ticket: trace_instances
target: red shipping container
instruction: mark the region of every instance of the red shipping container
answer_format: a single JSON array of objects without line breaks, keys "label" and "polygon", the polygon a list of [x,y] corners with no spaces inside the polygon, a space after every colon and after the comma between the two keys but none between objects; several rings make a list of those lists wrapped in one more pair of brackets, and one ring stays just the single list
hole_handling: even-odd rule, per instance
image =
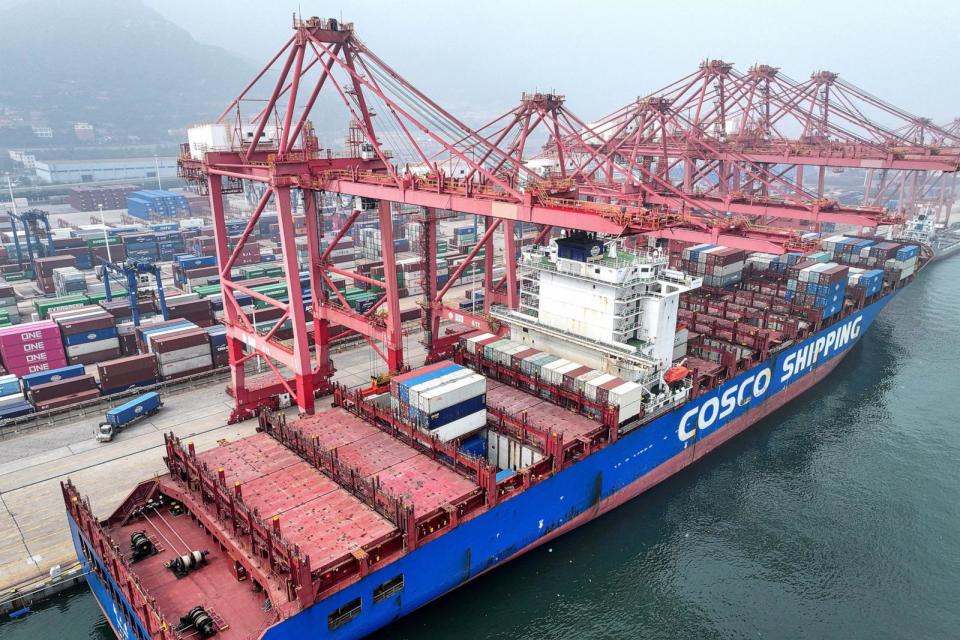
[{"label": "red shipping container", "polygon": [[80,334],[100,329],[108,329],[115,326],[115,320],[113,316],[106,312],[93,317],[84,317],[73,320],[69,319],[58,322],[63,335],[73,335]]},{"label": "red shipping container", "polygon": [[95,364],[106,359],[113,359],[118,357],[122,354],[118,346],[100,351],[80,355],[68,356],[68,362],[70,365],[79,364],[88,365]]},{"label": "red shipping container", "polygon": [[34,405],[37,411],[45,411],[72,405],[98,398],[101,394],[98,388],[79,392],[65,396],[36,403]]},{"label": "red shipping container", "polygon": [[27,393],[29,400],[34,403],[41,402],[84,391],[96,388],[96,381],[93,375],[86,375],[77,377],[70,378],[38,385],[31,386]]},{"label": "red shipping container", "polygon": [[100,363],[97,368],[98,376],[108,375],[109,376],[116,376],[146,371],[151,371],[155,374],[158,373],[156,357],[152,354],[141,354],[115,359]]},{"label": "red shipping container", "polygon": [[165,353],[179,350],[201,345],[209,345],[209,339],[206,332],[198,329],[188,329],[183,331],[179,331],[168,335],[158,336],[151,339],[152,351],[155,353]]}]

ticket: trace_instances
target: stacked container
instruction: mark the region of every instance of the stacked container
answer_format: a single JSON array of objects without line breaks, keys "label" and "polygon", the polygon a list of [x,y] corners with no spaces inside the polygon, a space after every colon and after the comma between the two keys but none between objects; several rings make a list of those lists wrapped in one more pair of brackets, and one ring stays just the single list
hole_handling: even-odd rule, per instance
[{"label": "stacked container", "polygon": [[134,185],[126,184],[103,186],[83,185],[70,188],[68,192],[68,204],[77,211],[97,211],[99,206],[107,210],[125,208],[127,196],[138,188]]},{"label": "stacked container", "polygon": [[130,215],[145,220],[158,217],[173,217],[179,215],[189,215],[190,209],[188,202],[184,196],[173,192],[156,190],[142,190],[129,193],[127,197],[127,210]]},{"label": "stacked container", "polygon": [[[124,295],[116,295],[111,301],[102,300],[97,305],[99,306],[114,317],[118,322],[132,318],[132,311],[128,296]],[[140,295],[137,300],[137,304],[140,314],[142,320],[151,318],[156,312],[156,306],[153,298],[146,298]]]},{"label": "stacked container", "polygon": [[472,226],[460,227],[454,228],[451,240],[451,244],[458,247],[470,246],[471,247],[476,244],[477,240],[476,227]]},{"label": "stacked container", "polygon": [[26,400],[18,376],[12,375],[0,376],[0,420],[10,418],[16,417],[27,414],[33,411],[32,405]]},{"label": "stacked container", "polygon": [[154,384],[159,381],[159,372],[157,358],[152,354],[140,354],[112,360],[98,364],[97,369],[97,375],[103,394],[107,395],[121,392],[132,388],[146,386]]},{"label": "stacked container", "polygon": [[12,286],[4,282],[0,281],[0,313],[5,313],[10,323],[15,324],[19,323],[20,319],[19,309],[17,303],[15,292]]},{"label": "stacked container", "polygon": [[642,386],[593,369],[583,364],[542,352],[525,344],[505,339],[486,333],[478,333],[465,336],[460,339],[460,346],[468,353],[477,355],[490,362],[494,362],[567,391],[575,393],[583,393],[587,399],[604,404],[619,406],[619,422],[623,423],[638,416],[642,410]]},{"label": "stacked container", "polygon": [[788,270],[787,290],[784,297],[788,301],[807,307],[813,307],[822,310],[820,314],[823,319],[837,314],[842,310],[849,273],[849,267],[832,262],[822,263],[811,261],[804,261],[791,266]]},{"label": "stacked container", "polygon": [[800,261],[804,257],[798,253],[789,253],[778,255],[763,253],[753,253],[746,258],[745,265],[750,267],[757,271],[764,272],[768,271],[772,273],[780,274],[784,274],[790,266]]},{"label": "stacked container", "polygon": [[87,306],[75,309],[50,313],[50,318],[59,325],[67,359],[70,364],[89,364],[118,357],[120,353],[120,347],[117,328],[113,316],[98,306]]},{"label": "stacked container", "polygon": [[229,366],[229,359],[227,343],[226,328],[222,325],[214,325],[206,329],[209,341],[212,360],[214,368],[219,368]]},{"label": "stacked container", "polygon": [[58,268],[69,267],[76,267],[76,260],[73,256],[67,255],[65,256],[39,257],[34,259],[34,272],[36,279],[38,285],[44,293],[52,293],[56,290],[53,275],[53,271]]},{"label": "stacked container", "polygon": [[403,419],[445,442],[458,438],[485,427],[486,423],[486,378],[450,361],[444,361],[395,377],[391,382],[391,403]]},{"label": "stacked container", "polygon": [[157,356],[160,375],[163,380],[175,379],[210,370],[213,366],[209,338],[205,330],[186,320],[183,324],[157,323],[161,326],[145,330],[141,327],[142,340],[149,351]]},{"label": "stacked container", "polygon": [[164,225],[155,225],[152,227],[157,233],[157,247],[159,260],[164,261],[172,261],[175,255],[182,254],[185,250],[185,242],[180,232],[176,229],[176,225],[173,225],[174,229],[156,229]]},{"label": "stacked container", "polygon": [[87,289],[86,278],[81,271],[74,267],[53,268],[53,275],[54,287],[56,295],[61,297],[85,293]]},{"label": "stacked container", "polygon": [[[380,259],[382,256],[381,233],[379,228],[373,227],[360,228],[358,249],[360,256],[370,259]],[[410,243],[408,239],[404,238],[394,238],[394,253],[410,251]]]},{"label": "stacked container", "polygon": [[38,384],[31,384],[27,392],[27,397],[37,411],[43,411],[58,408],[83,402],[100,397],[100,391],[93,375],[81,375]]},{"label": "stacked container", "polygon": [[58,325],[50,321],[41,321],[0,328],[0,355],[8,372],[19,376],[56,369],[65,366],[67,362]]},{"label": "stacked container", "polygon": [[166,301],[170,319],[186,319],[201,327],[210,327],[214,322],[213,311],[210,300],[200,298],[197,293],[168,297]]},{"label": "stacked container", "polygon": [[704,286],[722,288],[731,286],[741,281],[746,255],[745,251],[714,245],[702,244],[685,248],[682,252],[681,270],[686,273],[702,277]]},{"label": "stacked container", "polygon": [[894,281],[899,281],[911,276],[915,273],[919,254],[919,248],[915,245],[906,245],[899,248],[896,252],[895,256],[885,261],[884,266],[884,270],[889,280]]},{"label": "stacked container", "polygon": [[159,260],[159,253],[156,234],[152,232],[143,232],[141,233],[133,233],[121,234],[121,240],[125,250],[127,258],[142,261],[148,261],[153,262]]},{"label": "stacked container", "polygon": [[868,270],[854,267],[849,268],[849,286],[855,288],[863,290],[865,296],[869,297],[878,293],[882,290],[884,281],[884,271],[881,269],[872,269]]}]

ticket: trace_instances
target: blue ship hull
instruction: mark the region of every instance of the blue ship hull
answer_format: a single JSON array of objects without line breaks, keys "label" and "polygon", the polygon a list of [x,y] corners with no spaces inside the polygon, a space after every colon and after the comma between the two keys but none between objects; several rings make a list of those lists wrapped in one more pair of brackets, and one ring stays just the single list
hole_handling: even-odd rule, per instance
[{"label": "blue ship hull", "polygon": [[[263,638],[270,640],[317,638],[355,638],[370,634],[504,562],[590,520],[628,500],[685,467],[800,394],[829,374],[867,329],[894,294],[890,295],[730,380],[715,389],[633,431],[563,470],[383,567],[337,593],[268,629]],[[138,637],[131,630],[143,631],[117,586],[103,583],[96,575],[88,572],[88,582],[115,631],[122,639]],[[332,630],[327,619],[334,610],[359,598],[361,605],[359,614]],[[404,587],[398,593],[374,602],[373,588],[402,574]],[[84,563],[75,522],[68,517],[78,554]]]}]

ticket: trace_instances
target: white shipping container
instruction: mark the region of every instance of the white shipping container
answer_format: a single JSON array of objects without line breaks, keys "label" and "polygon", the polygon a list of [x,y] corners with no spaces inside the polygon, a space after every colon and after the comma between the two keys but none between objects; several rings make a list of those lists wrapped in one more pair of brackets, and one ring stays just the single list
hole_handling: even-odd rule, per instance
[{"label": "white shipping container", "polygon": [[466,340],[466,349],[468,353],[475,354],[477,353],[477,347],[478,343],[484,340],[495,337],[494,334],[486,333],[476,336],[472,337]]},{"label": "white shipping container", "polygon": [[210,348],[209,344],[202,344],[172,351],[163,352],[159,352],[155,354],[159,363],[164,364],[172,363],[191,359],[205,355],[210,358]]},{"label": "white shipping container", "polygon": [[591,380],[585,382],[584,393],[589,400],[596,401],[597,395],[597,389],[604,384],[618,377],[610,374],[609,374],[604,374]]},{"label": "white shipping container", "polygon": [[541,367],[540,372],[540,377],[545,381],[552,384],[559,384],[554,376],[554,372],[558,369],[565,367],[570,364],[572,364],[571,361],[561,358]]},{"label": "white shipping container", "polygon": [[621,424],[639,415],[642,405],[642,401],[638,401],[625,405],[620,405],[618,411],[619,415],[618,420]]},{"label": "white shipping container", "polygon": [[642,400],[643,387],[635,382],[627,382],[609,391],[608,398],[609,404],[621,406],[627,406]]},{"label": "white shipping container", "polygon": [[212,367],[212,359],[208,352],[207,355],[160,365],[159,370],[162,377],[165,377],[199,369],[208,368]]},{"label": "white shipping container", "polygon": [[[506,350],[516,345],[516,343],[508,339],[504,339],[499,341],[494,342],[489,345],[489,350],[492,360],[496,362],[500,362],[500,355],[503,350]],[[486,346],[484,351],[487,351]]]},{"label": "white shipping container", "polygon": [[456,380],[442,386],[432,389],[420,394],[418,398],[416,408],[425,414],[431,414],[485,394],[486,390],[486,378],[478,374],[474,374],[468,377]]},{"label": "white shipping container", "polygon": [[509,437],[492,431],[488,431],[487,454],[488,463],[495,465],[499,469],[509,469],[518,470],[528,467],[541,460],[543,456],[536,450],[524,445]]},{"label": "white shipping container", "polygon": [[66,354],[69,356],[77,356],[95,353],[102,351],[119,348],[119,337],[112,337],[105,339],[81,344],[66,346]]},{"label": "white shipping container", "polygon": [[586,383],[603,375],[603,372],[595,370],[591,370],[577,377],[574,381],[574,390],[580,392],[584,391]]},{"label": "white shipping container", "polygon": [[486,426],[486,410],[479,411],[449,423],[431,431],[429,433],[436,436],[443,442],[448,442],[456,438],[461,437]]},{"label": "white shipping container", "polygon": [[454,371],[443,375],[420,383],[409,388],[407,402],[411,407],[418,408],[420,396],[430,390],[457,380],[468,377],[474,374],[473,370],[463,367]]},{"label": "white shipping container", "polygon": [[570,364],[554,369],[550,370],[549,374],[551,384],[559,386],[563,384],[565,374],[576,369],[583,367],[584,365],[572,361]]},{"label": "white shipping container", "polygon": [[512,362],[512,356],[517,353],[527,350],[530,346],[523,344],[514,342],[509,348],[499,350],[498,359],[499,363],[505,366],[510,366]]}]

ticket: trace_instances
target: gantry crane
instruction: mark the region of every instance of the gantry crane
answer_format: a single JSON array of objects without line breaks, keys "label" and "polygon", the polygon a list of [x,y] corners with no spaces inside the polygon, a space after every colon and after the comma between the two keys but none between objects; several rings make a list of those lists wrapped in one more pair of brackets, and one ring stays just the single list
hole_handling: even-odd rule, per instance
[{"label": "gantry crane", "polygon": [[[542,238],[553,228],[615,235],[658,235],[782,254],[797,237],[796,224],[759,228],[751,218],[775,217],[814,225],[824,221],[875,226],[888,223],[881,207],[848,207],[803,189],[803,180],[791,185],[769,159],[727,148],[697,128],[675,138],[676,125],[704,120],[675,101],[650,101],[606,129],[573,118],[555,94],[529,94],[502,120],[474,131],[415,87],[357,38],[351,23],[294,16],[292,36],[214,122],[191,131],[211,137],[207,144],[195,135],[182,147],[178,173],[210,198],[232,377],[228,391],[235,399],[234,421],[250,416],[261,403],[288,393],[303,413],[313,413],[315,396],[331,389],[330,324],[337,324],[367,341],[392,374],[405,368],[393,232],[394,208],[420,209],[427,263],[436,260],[436,225],[439,211],[452,211],[485,218],[484,231],[441,288],[431,274],[424,283],[427,336],[436,337],[441,318],[470,328],[496,331],[489,319],[444,304],[443,295],[502,230],[505,256],[515,256],[515,224],[537,224]],[[230,274],[268,204],[277,211],[287,301],[309,296],[310,305],[292,303],[252,290]],[[382,280],[337,265],[330,254],[365,212],[379,223]],[[321,146],[310,126],[311,111],[322,93],[335,94],[352,128],[347,152]],[[560,175],[542,175],[529,166],[522,150],[530,133],[541,126],[550,127],[553,140],[564,142],[567,153],[559,163]],[[227,237],[225,195],[243,193],[252,182],[263,186],[245,231],[237,239]],[[320,198],[324,192],[354,196],[360,205],[326,243]],[[510,307],[518,303],[516,261],[507,258],[503,288],[492,281],[492,269],[485,265],[484,288],[490,299]],[[333,278],[345,278],[382,292],[380,299],[364,312],[352,310]],[[282,312],[271,330],[258,330],[237,298],[250,298]],[[304,204],[306,249],[303,264],[298,257],[292,203],[299,194]],[[677,162],[674,142],[689,161],[684,185],[669,180]],[[244,362],[260,356],[272,373],[248,381]],[[711,96],[724,65],[714,65],[702,74],[702,84]],[[283,342],[274,336],[289,321],[293,340]],[[943,161],[923,159],[922,169]],[[713,183],[708,194],[693,187]],[[718,185],[708,178],[718,174],[725,177]],[[702,99],[705,111],[714,103]]]},{"label": "gantry crane", "polygon": [[111,276],[115,276],[126,286],[131,307],[133,326],[139,326],[141,321],[138,300],[138,294],[145,276],[148,282],[151,276],[155,277],[156,283],[157,297],[163,319],[168,320],[169,314],[166,304],[162,281],[161,267],[152,262],[129,259],[119,263],[113,263],[101,257],[101,277],[104,285],[106,300],[110,302],[113,298],[110,286]]},{"label": "gantry crane", "polygon": [[38,244],[43,257],[55,256],[55,249],[51,235],[51,229],[47,212],[39,209],[30,209],[22,212],[8,212],[11,224],[19,270],[24,271],[23,251],[20,244],[18,228],[18,222],[23,231],[26,247],[26,252],[29,260],[28,266],[32,265],[35,257],[33,247],[35,239],[40,240],[42,236],[46,238],[46,245]]}]

